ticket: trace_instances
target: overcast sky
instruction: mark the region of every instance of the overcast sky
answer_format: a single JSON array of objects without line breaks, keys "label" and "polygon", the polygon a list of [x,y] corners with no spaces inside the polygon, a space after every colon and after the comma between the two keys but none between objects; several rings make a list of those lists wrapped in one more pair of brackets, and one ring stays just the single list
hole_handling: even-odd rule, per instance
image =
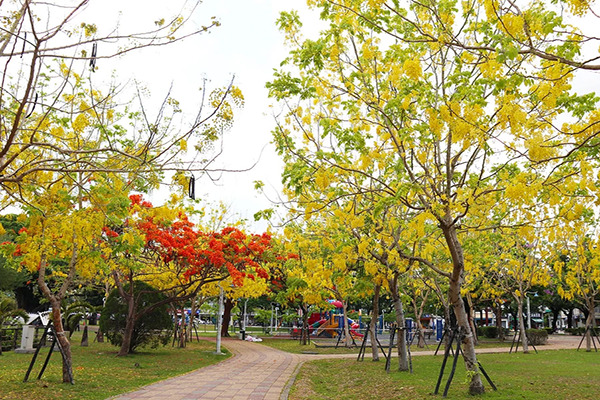
[{"label": "overcast sky", "polygon": [[[253,213],[272,206],[263,195],[256,193],[253,182],[258,179],[265,183],[267,191],[273,199],[281,187],[282,164],[270,142],[274,121],[265,85],[272,77],[272,72],[289,52],[283,42],[283,35],[276,29],[276,20],[282,10],[299,10],[304,24],[303,32],[309,36],[315,35],[321,27],[316,12],[307,10],[304,0],[204,0],[195,13],[192,23],[198,26],[208,25],[214,15],[222,25],[200,36],[175,45],[141,51],[126,57],[122,60],[99,60],[98,67],[105,73],[115,69],[120,82],[135,79],[146,84],[153,96],[148,105],[156,107],[173,83],[173,96],[181,102],[184,109],[193,112],[198,104],[203,79],[208,79],[208,89],[226,85],[235,74],[235,85],[240,87],[245,97],[245,108],[236,114],[234,128],[225,133],[224,152],[216,165],[230,169],[241,169],[249,167],[259,160],[255,168],[248,172],[223,174],[216,184],[205,178],[197,183],[196,192],[198,196],[212,202],[222,201],[241,217],[249,220],[251,229],[257,231],[266,229],[266,223],[253,224]],[[91,2],[84,15],[86,22],[96,22],[100,28],[112,28],[120,20],[120,31],[134,31],[153,26],[153,21],[169,17],[177,12],[185,0],[97,0]],[[596,86],[597,73],[582,73],[574,83],[574,87],[585,92]],[[160,199],[160,193],[154,193],[153,198]]]},{"label": "overcast sky", "polygon": [[[129,55],[122,60],[98,60],[99,73],[115,70],[120,81],[137,80],[146,84],[153,97],[147,103],[155,109],[173,83],[173,96],[181,102],[184,109],[192,112],[199,103],[202,80],[208,79],[208,88],[225,86],[235,74],[235,84],[242,89],[245,99],[245,108],[236,113],[234,128],[225,133],[224,152],[216,165],[230,169],[243,169],[259,163],[249,172],[223,174],[215,184],[205,177],[197,183],[196,194],[212,202],[221,201],[231,206],[233,212],[249,220],[252,231],[266,230],[266,223],[253,223],[253,213],[272,206],[265,196],[255,191],[253,181],[258,180],[264,181],[266,190],[274,199],[280,188],[282,164],[270,142],[274,121],[265,85],[272,77],[272,72],[289,52],[275,24],[281,10],[300,10],[304,16],[317,15],[306,10],[305,0],[205,0],[196,11],[193,21],[197,26],[208,25],[213,15],[222,23],[208,33],[172,46],[150,49]],[[88,22],[96,22],[99,28],[114,26],[117,18],[122,32],[136,30],[162,18],[168,18],[178,10],[182,1],[146,0],[104,0],[93,2],[81,17]],[[159,199],[160,195],[154,192],[153,197]],[[318,20],[314,17],[312,27]],[[104,50],[98,47],[99,54]]]}]

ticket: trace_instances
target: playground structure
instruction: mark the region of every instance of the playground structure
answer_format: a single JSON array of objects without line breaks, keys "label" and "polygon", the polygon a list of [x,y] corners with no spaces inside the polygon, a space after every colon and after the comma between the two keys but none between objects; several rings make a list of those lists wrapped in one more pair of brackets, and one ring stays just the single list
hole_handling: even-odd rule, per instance
[{"label": "playground structure", "polygon": [[[337,338],[344,333],[344,325],[343,311],[341,302],[333,301],[329,302],[336,308],[332,311],[318,312],[312,313],[308,320],[309,334],[314,338]],[[436,342],[440,341],[443,335],[445,326],[443,319],[439,317],[427,315],[422,318],[421,322],[424,327],[420,330],[412,318],[406,318],[405,322],[406,324],[405,335],[408,346],[419,342],[419,337],[423,338],[422,341],[426,346],[425,337],[430,341],[434,337]],[[360,323],[360,317],[358,322],[348,318],[347,321],[350,335],[353,340],[357,338],[362,339],[365,331],[367,327]],[[381,335],[390,328],[385,328],[383,315],[379,315],[376,331],[376,335]]]},{"label": "playground structure", "polygon": [[[311,324],[312,330],[312,334],[317,337],[321,337],[334,338],[343,333],[344,327],[344,320],[343,315],[331,313],[328,318],[322,318],[316,321]],[[359,324],[348,318],[346,322],[349,327],[349,332],[353,339],[357,338],[362,338],[364,335],[358,332]]]},{"label": "playground structure", "polygon": [[348,318],[344,320],[343,311],[343,305],[341,302],[334,300],[330,300],[330,304],[334,306],[335,310],[322,313],[314,313],[309,317],[308,322],[310,329],[310,334],[316,337],[330,338],[334,338],[344,335],[345,324],[348,324],[350,335],[353,340],[357,338],[362,338],[364,335],[359,332],[360,324]]}]

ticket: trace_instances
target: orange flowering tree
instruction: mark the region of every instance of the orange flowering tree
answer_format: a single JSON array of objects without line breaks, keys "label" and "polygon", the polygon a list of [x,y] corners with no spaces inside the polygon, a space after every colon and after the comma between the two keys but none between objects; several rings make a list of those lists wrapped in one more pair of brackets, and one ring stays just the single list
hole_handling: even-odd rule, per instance
[{"label": "orange flowering tree", "polygon": [[[117,225],[104,227],[104,257],[116,286],[128,307],[128,314],[119,356],[130,353],[131,337],[136,321],[165,304],[181,302],[193,298],[204,285],[230,278],[233,287],[242,287],[246,282],[259,280],[267,283],[269,276],[268,269],[263,266],[271,246],[270,234],[247,235],[237,228],[227,227],[218,232],[203,232],[196,227],[182,210],[171,206],[154,207],[139,195],[132,195],[129,217]],[[154,304],[138,304],[141,294],[133,291],[135,280],[143,280],[167,295],[163,300]]]}]

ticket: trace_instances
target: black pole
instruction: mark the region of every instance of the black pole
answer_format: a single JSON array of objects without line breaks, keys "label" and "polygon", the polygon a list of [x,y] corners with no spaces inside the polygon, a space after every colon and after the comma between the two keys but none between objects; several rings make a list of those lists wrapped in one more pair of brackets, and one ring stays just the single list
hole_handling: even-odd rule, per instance
[{"label": "black pole", "polygon": [[446,384],[445,389],[443,395],[443,397],[447,397],[447,394],[454,375],[455,374],[458,358],[461,350],[460,347],[460,336],[458,336],[456,340],[457,342],[457,349],[455,353],[452,368]]},{"label": "black pole", "polygon": [[[342,335],[344,331],[340,329],[338,332],[338,339],[336,343],[335,348],[337,349],[342,338]],[[344,335],[345,337],[345,334]]]},{"label": "black pole", "polygon": [[488,375],[483,367],[478,360],[478,365],[482,373],[494,391],[497,391],[497,388]]},{"label": "black pole", "polygon": [[365,333],[358,356],[357,361],[362,361],[364,358],[364,354],[366,350],[366,344],[369,332],[369,330],[368,329]]},{"label": "black pole", "polygon": [[436,356],[446,335],[447,330],[445,327],[442,336],[434,354],[434,356]]},{"label": "black pole", "polygon": [[588,328],[587,326],[584,332],[581,340],[578,346],[577,350],[578,352],[584,340],[588,330]]},{"label": "black pole", "polygon": [[50,350],[40,371],[38,375],[37,380],[40,380],[47,366],[54,349],[56,343],[56,339],[54,338],[50,347]]},{"label": "black pole", "polygon": [[[34,353],[34,355],[31,361],[27,371],[23,382],[27,382],[28,379],[36,359],[39,353],[41,346],[39,344]],[[51,321],[49,321],[44,330],[43,337],[45,337],[51,325]]]},{"label": "black pole", "polygon": [[409,371],[412,375],[413,371],[412,360],[412,356],[410,348],[410,346],[408,346],[407,349],[409,365]]},{"label": "black pole", "polygon": [[384,356],[385,357],[387,358],[387,354],[386,354],[385,350],[381,344],[377,336],[376,335],[376,340],[378,345]]},{"label": "black pole", "polygon": [[[52,325],[51,327],[51,331],[55,340],[57,344],[62,357],[64,364],[66,361],[66,355],[63,348],[58,339],[58,335],[54,329]],[[72,374],[72,370],[70,370],[69,373],[68,377],[69,379],[69,383],[74,384],[73,376]],[[60,333],[64,335],[64,331]]]},{"label": "black pole", "polygon": [[393,347],[393,343],[397,327],[394,325],[391,330],[388,351],[388,357],[386,357],[386,364],[385,369],[388,374],[390,372],[391,362],[391,356]]},{"label": "black pole", "polygon": [[439,393],[439,389],[447,361],[454,339],[456,333],[454,329],[453,329],[451,333],[449,342],[445,349],[444,356],[444,360],[443,358],[442,364],[434,393],[434,394],[438,394]]},{"label": "black pole", "polygon": [[534,344],[532,342],[531,345],[534,349],[537,355],[538,352]]},{"label": "black pole", "polygon": [[195,325],[194,324],[193,328],[196,335],[197,342],[200,342],[199,338],[198,329],[197,331],[197,326]]}]

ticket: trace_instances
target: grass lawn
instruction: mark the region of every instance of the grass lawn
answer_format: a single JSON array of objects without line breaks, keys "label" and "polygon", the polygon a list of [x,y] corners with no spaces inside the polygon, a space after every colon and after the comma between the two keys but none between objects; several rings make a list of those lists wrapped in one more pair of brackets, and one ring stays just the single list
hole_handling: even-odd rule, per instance
[{"label": "grass lawn", "polygon": [[0,358],[0,399],[18,400],[23,399],[47,400],[72,399],[91,400],[102,399],[133,390],[147,384],[175,376],[221,361],[228,356],[214,356],[215,344],[207,341],[193,342],[183,349],[175,348],[170,345],[156,349],[140,349],[139,353],[125,357],[116,357],[118,348],[107,343],[90,343],[89,347],[79,346],[81,333],[76,333],[72,341],[74,385],[62,384],[61,352],[56,351],[52,356],[49,364],[41,380],[36,380],[38,374],[48,353],[48,349],[42,349],[27,383],[22,383],[33,354],[16,354],[12,352],[5,352]]},{"label": "grass lawn", "polygon": [[[600,353],[569,350],[549,350],[531,354],[480,354],[478,358],[498,388],[498,392],[493,392],[485,380],[487,393],[480,399],[537,399],[541,400],[556,399],[567,400],[596,399],[600,398]],[[289,399],[294,400],[346,400],[405,399],[415,400],[426,399],[431,400],[443,358],[439,356],[419,356],[413,358],[414,374],[394,372],[385,374],[385,361],[376,363],[367,360],[360,362],[345,359],[312,361],[304,364],[294,384]],[[463,362],[460,358],[458,365],[447,399],[473,399],[467,392],[466,375]],[[451,365],[447,364],[446,373],[440,389],[440,399]]]}]

